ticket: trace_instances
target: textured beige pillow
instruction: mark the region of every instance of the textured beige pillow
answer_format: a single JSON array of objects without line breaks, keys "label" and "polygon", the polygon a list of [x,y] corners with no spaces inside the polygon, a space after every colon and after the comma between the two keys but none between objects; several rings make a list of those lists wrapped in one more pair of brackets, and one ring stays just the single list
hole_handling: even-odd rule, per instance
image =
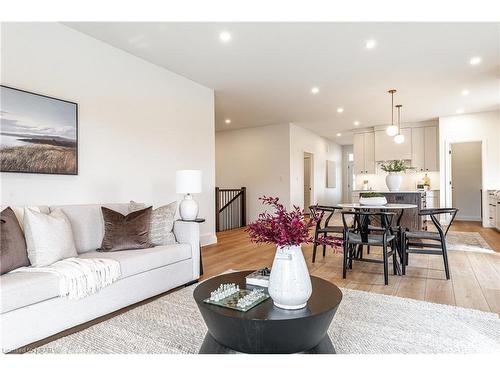
[{"label": "textured beige pillow", "polygon": [[77,256],[71,225],[68,219],[61,209],[57,209],[49,214],[40,213],[26,207],[24,214],[24,231],[26,239],[27,251],[30,262],[33,267],[40,267],[47,266],[59,260]]},{"label": "textured beige pillow", "polygon": [[[154,246],[159,246],[173,244],[177,242],[173,233],[173,229],[177,207],[177,202],[173,202],[171,203],[157,208],[152,211],[149,238],[150,243]],[[131,201],[129,205],[129,212],[133,212],[144,208],[144,204],[142,204]]]}]

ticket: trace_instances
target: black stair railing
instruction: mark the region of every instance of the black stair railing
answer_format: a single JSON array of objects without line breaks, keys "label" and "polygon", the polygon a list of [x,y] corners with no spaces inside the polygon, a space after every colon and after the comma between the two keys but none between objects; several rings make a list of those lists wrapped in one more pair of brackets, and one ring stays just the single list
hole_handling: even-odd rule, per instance
[{"label": "black stair railing", "polygon": [[242,187],[238,189],[224,189],[217,187],[215,189],[216,213],[216,229],[218,232],[246,226],[246,187]]}]

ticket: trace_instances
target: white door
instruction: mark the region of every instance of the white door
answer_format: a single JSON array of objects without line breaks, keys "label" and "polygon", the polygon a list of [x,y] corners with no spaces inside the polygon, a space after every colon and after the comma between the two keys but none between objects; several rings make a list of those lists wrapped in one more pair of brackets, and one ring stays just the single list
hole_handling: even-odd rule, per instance
[{"label": "white door", "polygon": [[465,142],[451,144],[451,188],[452,206],[459,209],[457,216],[457,220],[477,221],[482,221],[482,173],[481,150],[481,142]]}]

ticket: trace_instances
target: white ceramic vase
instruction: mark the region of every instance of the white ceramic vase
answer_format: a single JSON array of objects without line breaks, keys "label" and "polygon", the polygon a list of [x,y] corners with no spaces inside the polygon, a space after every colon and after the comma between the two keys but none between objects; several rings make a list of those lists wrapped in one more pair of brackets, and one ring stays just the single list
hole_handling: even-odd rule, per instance
[{"label": "white ceramic vase", "polygon": [[402,180],[402,176],[400,173],[396,172],[389,172],[389,173],[386,177],[386,184],[390,192],[391,191],[399,191],[400,189],[401,184]]},{"label": "white ceramic vase", "polygon": [[312,293],[312,289],[311,280],[303,254],[300,246],[283,246],[277,248],[270,275],[268,291],[275,305],[280,308],[293,310],[305,307]]}]

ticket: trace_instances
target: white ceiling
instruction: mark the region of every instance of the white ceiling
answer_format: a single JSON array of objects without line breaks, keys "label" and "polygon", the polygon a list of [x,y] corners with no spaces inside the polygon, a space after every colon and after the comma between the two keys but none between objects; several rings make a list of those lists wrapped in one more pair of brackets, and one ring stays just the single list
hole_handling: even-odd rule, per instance
[{"label": "white ceiling", "polygon": [[[267,125],[292,121],[340,143],[349,143],[354,120],[360,121],[363,127],[390,123],[390,98],[386,90],[396,88],[395,104],[403,104],[403,122],[427,120],[456,113],[457,109],[463,109],[465,113],[496,109],[499,105],[500,59],[500,24],[496,23],[162,23],[140,22],[79,22],[66,25],[213,89],[216,95],[216,129],[220,130]],[[229,43],[222,43],[219,39],[220,31],[229,31],[233,37]],[[377,46],[371,50],[365,49],[365,41],[372,38],[376,40]],[[471,66],[468,61],[474,56],[481,56],[482,64]],[[320,92],[313,96],[310,91],[313,86],[319,86]],[[467,97],[460,94],[463,88],[471,91]],[[345,108],[342,114],[336,112],[337,107]],[[231,125],[223,123],[226,118],[231,118]],[[338,131],[342,136],[336,137]]]}]

